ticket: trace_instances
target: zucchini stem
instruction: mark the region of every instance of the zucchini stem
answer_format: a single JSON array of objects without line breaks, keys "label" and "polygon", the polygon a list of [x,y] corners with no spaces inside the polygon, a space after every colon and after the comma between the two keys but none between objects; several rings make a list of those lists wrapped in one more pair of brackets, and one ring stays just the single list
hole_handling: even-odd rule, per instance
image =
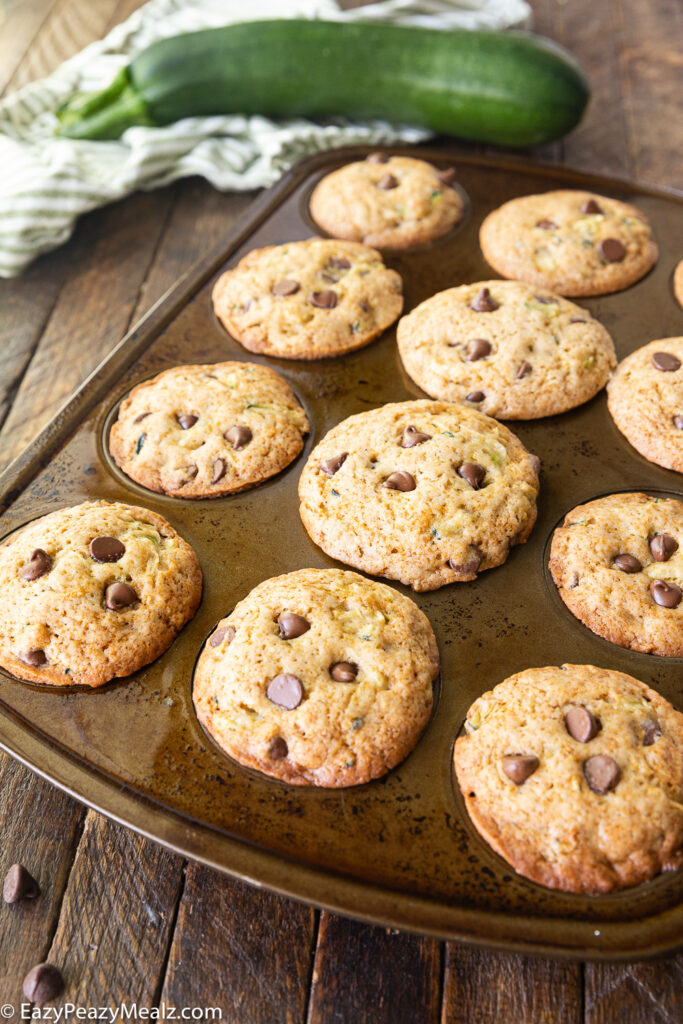
[{"label": "zucchini stem", "polygon": [[116,139],[129,127],[137,125],[150,126],[154,124],[145,102],[130,82],[129,71],[127,67],[119,72],[107,88],[95,92],[75,94],[57,112],[60,124],[56,134],[61,137],[94,139],[99,140]]}]

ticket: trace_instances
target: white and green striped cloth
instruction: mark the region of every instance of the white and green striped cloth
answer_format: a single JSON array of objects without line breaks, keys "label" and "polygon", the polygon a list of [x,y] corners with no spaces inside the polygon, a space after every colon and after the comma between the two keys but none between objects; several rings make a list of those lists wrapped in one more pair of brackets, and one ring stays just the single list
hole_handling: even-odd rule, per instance
[{"label": "white and green striped cloth", "polygon": [[151,0],[101,40],[90,45],[47,78],[11,94],[0,105],[0,276],[9,277],[19,274],[38,255],[68,240],[79,215],[140,189],[151,189],[190,175],[202,175],[218,189],[239,191],[270,185],[296,161],[313,152],[356,143],[416,142],[428,135],[414,128],[377,121],[360,124],[345,121],[323,126],[301,119],[274,122],[262,117],[232,115],[185,119],[164,128],[132,127],[118,141],[96,142],[55,138],[57,108],[75,92],[104,88],[137,53],[159,38],[240,21],[277,17],[300,17],[386,21],[440,28],[500,28],[529,25],[530,9],[525,0],[392,0],[343,12],[333,0]]}]

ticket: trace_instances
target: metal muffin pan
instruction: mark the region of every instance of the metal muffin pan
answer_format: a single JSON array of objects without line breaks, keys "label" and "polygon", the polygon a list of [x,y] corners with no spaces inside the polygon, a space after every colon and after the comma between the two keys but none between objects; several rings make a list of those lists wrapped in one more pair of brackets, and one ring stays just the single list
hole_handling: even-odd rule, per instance
[{"label": "metal muffin pan", "polygon": [[[0,671],[0,746],[88,805],[193,859],[288,896],[373,922],[494,948],[606,960],[652,956],[683,943],[683,871],[614,895],[587,897],[551,891],[516,875],[479,837],[467,817],[451,768],[453,743],[472,700],[515,671],[544,664],[591,663],[627,672],[652,685],[683,710],[683,661],[630,653],[595,636],[570,614],[555,593],[546,568],[548,538],[568,509],[604,493],[636,489],[683,496],[680,476],[650,464],[629,447],[609,418],[604,392],[582,407],[556,417],[508,425],[544,461],[538,520],[527,544],[513,549],[506,564],[470,582],[416,596],[401,586],[427,614],[436,632],[442,663],[440,694],[431,720],[413,753],[385,778],[354,789],[332,791],[288,786],[237,765],[219,752],[195,719],[190,683],[197,655],[214,624],[261,580],[302,567],[339,565],[312,544],[299,521],[297,487],[300,471],[314,443],[344,417],[381,404],[423,396],[401,368],[393,328],[367,347],[341,358],[304,363],[257,356],[242,349],[214,319],[210,298],[216,276],[254,248],[311,236],[308,196],[321,175],[367,152],[356,148],[317,156],[299,165],[257,201],[220,249],[190,271],[140,322],[0,479],[0,531],[3,535],[52,509],[99,497],[145,506],[164,515],[196,549],[205,575],[201,608],[166,653],[149,667],[97,691],[59,690],[20,683]],[[301,455],[283,472],[255,489],[227,498],[188,501],[150,493],[115,470],[104,448],[112,411],[134,384],[172,365],[230,360],[265,362],[285,377],[310,415],[311,431]],[[648,276],[625,292],[579,301],[609,328],[620,358],[649,340],[682,333],[683,316],[671,292],[671,270],[680,256],[683,204],[679,196],[622,182],[517,162],[478,158],[423,148],[397,151],[419,155],[444,167],[456,162],[459,182],[471,201],[462,226],[429,246],[386,254],[386,261],[403,276],[407,311],[445,287],[494,277],[479,251],[477,231],[486,213],[512,197],[555,188],[585,188],[635,202],[651,220],[660,246],[660,261]]]}]

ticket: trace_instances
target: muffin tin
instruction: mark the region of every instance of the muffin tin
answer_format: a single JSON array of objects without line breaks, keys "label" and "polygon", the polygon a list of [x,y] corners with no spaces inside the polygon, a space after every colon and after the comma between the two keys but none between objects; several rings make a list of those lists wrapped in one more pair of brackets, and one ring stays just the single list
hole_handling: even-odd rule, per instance
[{"label": "muffin tin", "polygon": [[[525,445],[544,460],[538,521],[526,545],[513,549],[506,564],[468,583],[413,596],[435,628],[442,660],[441,693],[435,712],[413,754],[387,777],[358,788],[337,791],[287,786],[236,765],[220,753],[195,720],[190,685],[196,657],[214,624],[260,580],[297,568],[336,565],[308,540],[298,517],[297,482],[312,445],[345,416],[385,403],[422,396],[400,367],[393,328],[368,347],[340,358],[307,363],[264,358],[244,351],[215,320],[209,300],[214,279],[253,248],[311,236],[308,196],[321,175],[367,152],[357,148],[317,156],[302,163],[255,203],[222,247],[195,268],[139,323],[0,480],[1,534],[57,507],[97,498],[143,505],[165,516],[196,549],[204,571],[204,597],[195,617],[161,658],[135,675],[95,691],[51,689],[18,682],[0,671],[0,743],[4,749],[88,805],[183,854],[255,884],[359,918],[488,947],[597,959],[638,958],[676,948],[683,937],[683,871],[614,895],[589,897],[553,892],[518,876],[480,839],[468,820],[451,769],[452,745],[472,700],[507,676],[528,666],[587,662],[628,672],[659,690],[683,710],[683,662],[627,652],[590,633],[564,608],[547,573],[547,545],[553,529],[571,507],[609,492],[635,489],[683,497],[681,478],[642,459],[622,438],[608,415],[604,391],[589,403],[559,417],[509,424]],[[264,362],[283,374],[306,409],[313,426],[301,456],[276,478],[234,497],[189,501],[153,494],[121,475],[106,453],[106,435],[118,403],[134,384],[171,365],[231,359]],[[466,218],[452,233],[428,246],[385,255],[404,280],[406,311],[447,286],[493,277],[480,253],[476,232],[487,212],[514,196],[556,188],[585,188],[636,203],[651,221],[660,247],[659,263],[648,276],[625,292],[579,301],[611,331],[620,358],[649,340],[683,333],[683,316],[671,292],[671,276],[683,231],[683,203],[673,194],[556,169],[421,149],[394,149],[458,168],[458,182],[470,198]]]}]

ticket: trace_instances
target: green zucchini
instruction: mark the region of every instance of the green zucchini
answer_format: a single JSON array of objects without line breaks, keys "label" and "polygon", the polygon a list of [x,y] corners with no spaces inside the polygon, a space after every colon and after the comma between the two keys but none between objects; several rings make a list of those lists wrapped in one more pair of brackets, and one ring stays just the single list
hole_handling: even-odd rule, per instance
[{"label": "green zucchini", "polygon": [[378,118],[480,141],[526,147],[559,138],[577,126],[589,97],[588,83],[579,66],[565,50],[545,39],[525,33],[457,30],[443,31],[378,24],[285,19],[241,23],[160,40],[139,54],[104,91],[73,96],[61,109],[59,134],[73,138],[112,139],[132,125],[165,125],[189,116],[236,113],[285,118],[298,116],[322,119],[335,116],[357,119]]}]

